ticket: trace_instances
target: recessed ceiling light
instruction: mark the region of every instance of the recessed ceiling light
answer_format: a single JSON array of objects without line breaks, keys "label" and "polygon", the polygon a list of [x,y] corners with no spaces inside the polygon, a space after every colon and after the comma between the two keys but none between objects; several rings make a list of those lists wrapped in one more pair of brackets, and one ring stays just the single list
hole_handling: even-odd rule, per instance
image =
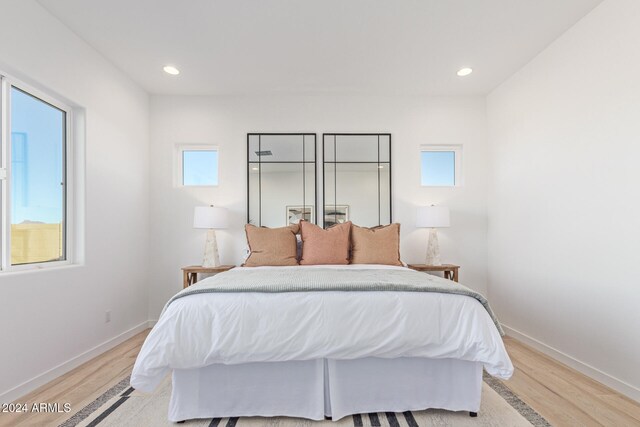
[{"label": "recessed ceiling light", "polygon": [[180,72],[176,67],[169,65],[163,67],[163,70],[167,73],[171,75],[178,75]]},{"label": "recessed ceiling light", "polygon": [[470,75],[473,71],[471,68],[466,67],[464,68],[463,68],[458,71],[457,70],[457,75],[462,77]]},{"label": "recessed ceiling light", "polygon": [[258,171],[260,169],[257,167],[252,167],[253,172],[254,171]]},{"label": "recessed ceiling light", "polygon": [[379,170],[380,169],[383,169],[384,167],[384,165],[378,165]]}]

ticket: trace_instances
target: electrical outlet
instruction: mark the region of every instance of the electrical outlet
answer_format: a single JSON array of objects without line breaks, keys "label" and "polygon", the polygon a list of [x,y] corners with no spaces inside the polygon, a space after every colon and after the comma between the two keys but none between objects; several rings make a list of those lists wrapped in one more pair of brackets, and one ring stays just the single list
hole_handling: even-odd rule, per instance
[{"label": "electrical outlet", "polygon": [[105,313],[105,323],[109,323],[111,320],[111,310],[107,310]]}]

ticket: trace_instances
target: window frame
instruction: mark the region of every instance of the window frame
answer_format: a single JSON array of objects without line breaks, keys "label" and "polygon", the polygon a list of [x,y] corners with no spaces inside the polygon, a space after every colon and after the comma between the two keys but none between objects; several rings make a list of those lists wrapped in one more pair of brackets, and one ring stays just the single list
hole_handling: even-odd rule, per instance
[{"label": "window frame", "polygon": [[[74,120],[73,108],[58,98],[18,79],[0,70],[0,183],[0,197],[1,201],[0,222],[0,274],[5,273],[48,269],[75,264],[75,199],[74,195],[75,183],[74,168],[75,164],[73,128]],[[64,145],[62,164],[63,176],[63,208],[64,242],[63,246],[64,260],[11,265],[11,115],[11,87],[13,87],[64,112],[65,116]]]},{"label": "window frame", "polygon": [[[209,144],[176,144],[174,152],[174,187],[179,188],[215,188],[220,186],[220,150],[217,145]],[[183,181],[184,166],[183,157],[185,151],[215,151],[218,155],[217,163],[218,168],[217,173],[217,184],[203,185],[185,185]]]},{"label": "window frame", "polygon": [[[433,145],[425,144],[420,146],[420,187],[437,188],[454,188],[463,186],[463,165],[462,161],[463,159],[462,154],[463,145],[459,144],[443,145]],[[438,185],[422,184],[422,152],[454,152],[454,185]]]}]

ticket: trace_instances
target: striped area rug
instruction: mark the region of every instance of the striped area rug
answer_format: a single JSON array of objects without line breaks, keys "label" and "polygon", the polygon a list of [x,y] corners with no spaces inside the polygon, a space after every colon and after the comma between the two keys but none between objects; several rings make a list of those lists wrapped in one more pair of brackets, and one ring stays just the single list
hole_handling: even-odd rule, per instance
[{"label": "striped area rug", "polygon": [[547,421],[519,398],[499,381],[485,375],[481,408],[477,418],[471,418],[467,412],[455,412],[440,410],[410,411],[399,413],[388,412],[352,415],[336,421],[327,420],[319,421],[285,417],[264,418],[260,417],[245,417],[217,418],[205,420],[188,420],[181,425],[167,421],[167,411],[171,388],[169,376],[154,394],[142,394],[129,387],[129,377],[125,378],[98,398],[63,423],[60,427],[91,427],[95,426],[114,427],[151,427],[162,426],[185,427],[396,427],[448,426],[463,427],[507,426],[514,427],[525,426],[546,427],[550,425]]}]

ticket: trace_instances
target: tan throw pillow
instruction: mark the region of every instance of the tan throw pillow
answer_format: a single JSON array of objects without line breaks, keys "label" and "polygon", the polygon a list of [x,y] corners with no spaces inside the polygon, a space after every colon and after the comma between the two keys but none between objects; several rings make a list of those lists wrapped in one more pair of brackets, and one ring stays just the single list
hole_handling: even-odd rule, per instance
[{"label": "tan throw pillow", "polygon": [[302,257],[299,264],[304,265],[339,264],[349,264],[350,231],[351,227],[351,222],[344,223],[335,225],[325,230],[318,226],[305,221],[300,222],[302,242]]},{"label": "tan throw pillow", "polygon": [[371,228],[366,228],[353,225],[351,229],[351,264],[372,264],[395,265],[399,266],[403,265],[400,259],[399,242],[400,244],[400,224],[396,223],[390,225]]},{"label": "tan throw pillow", "polygon": [[247,267],[268,266],[287,266],[298,265],[297,256],[297,244],[296,235],[299,230],[299,224],[291,225],[287,227],[276,228],[258,227],[250,224],[246,224],[245,228],[250,254],[243,266]]}]

